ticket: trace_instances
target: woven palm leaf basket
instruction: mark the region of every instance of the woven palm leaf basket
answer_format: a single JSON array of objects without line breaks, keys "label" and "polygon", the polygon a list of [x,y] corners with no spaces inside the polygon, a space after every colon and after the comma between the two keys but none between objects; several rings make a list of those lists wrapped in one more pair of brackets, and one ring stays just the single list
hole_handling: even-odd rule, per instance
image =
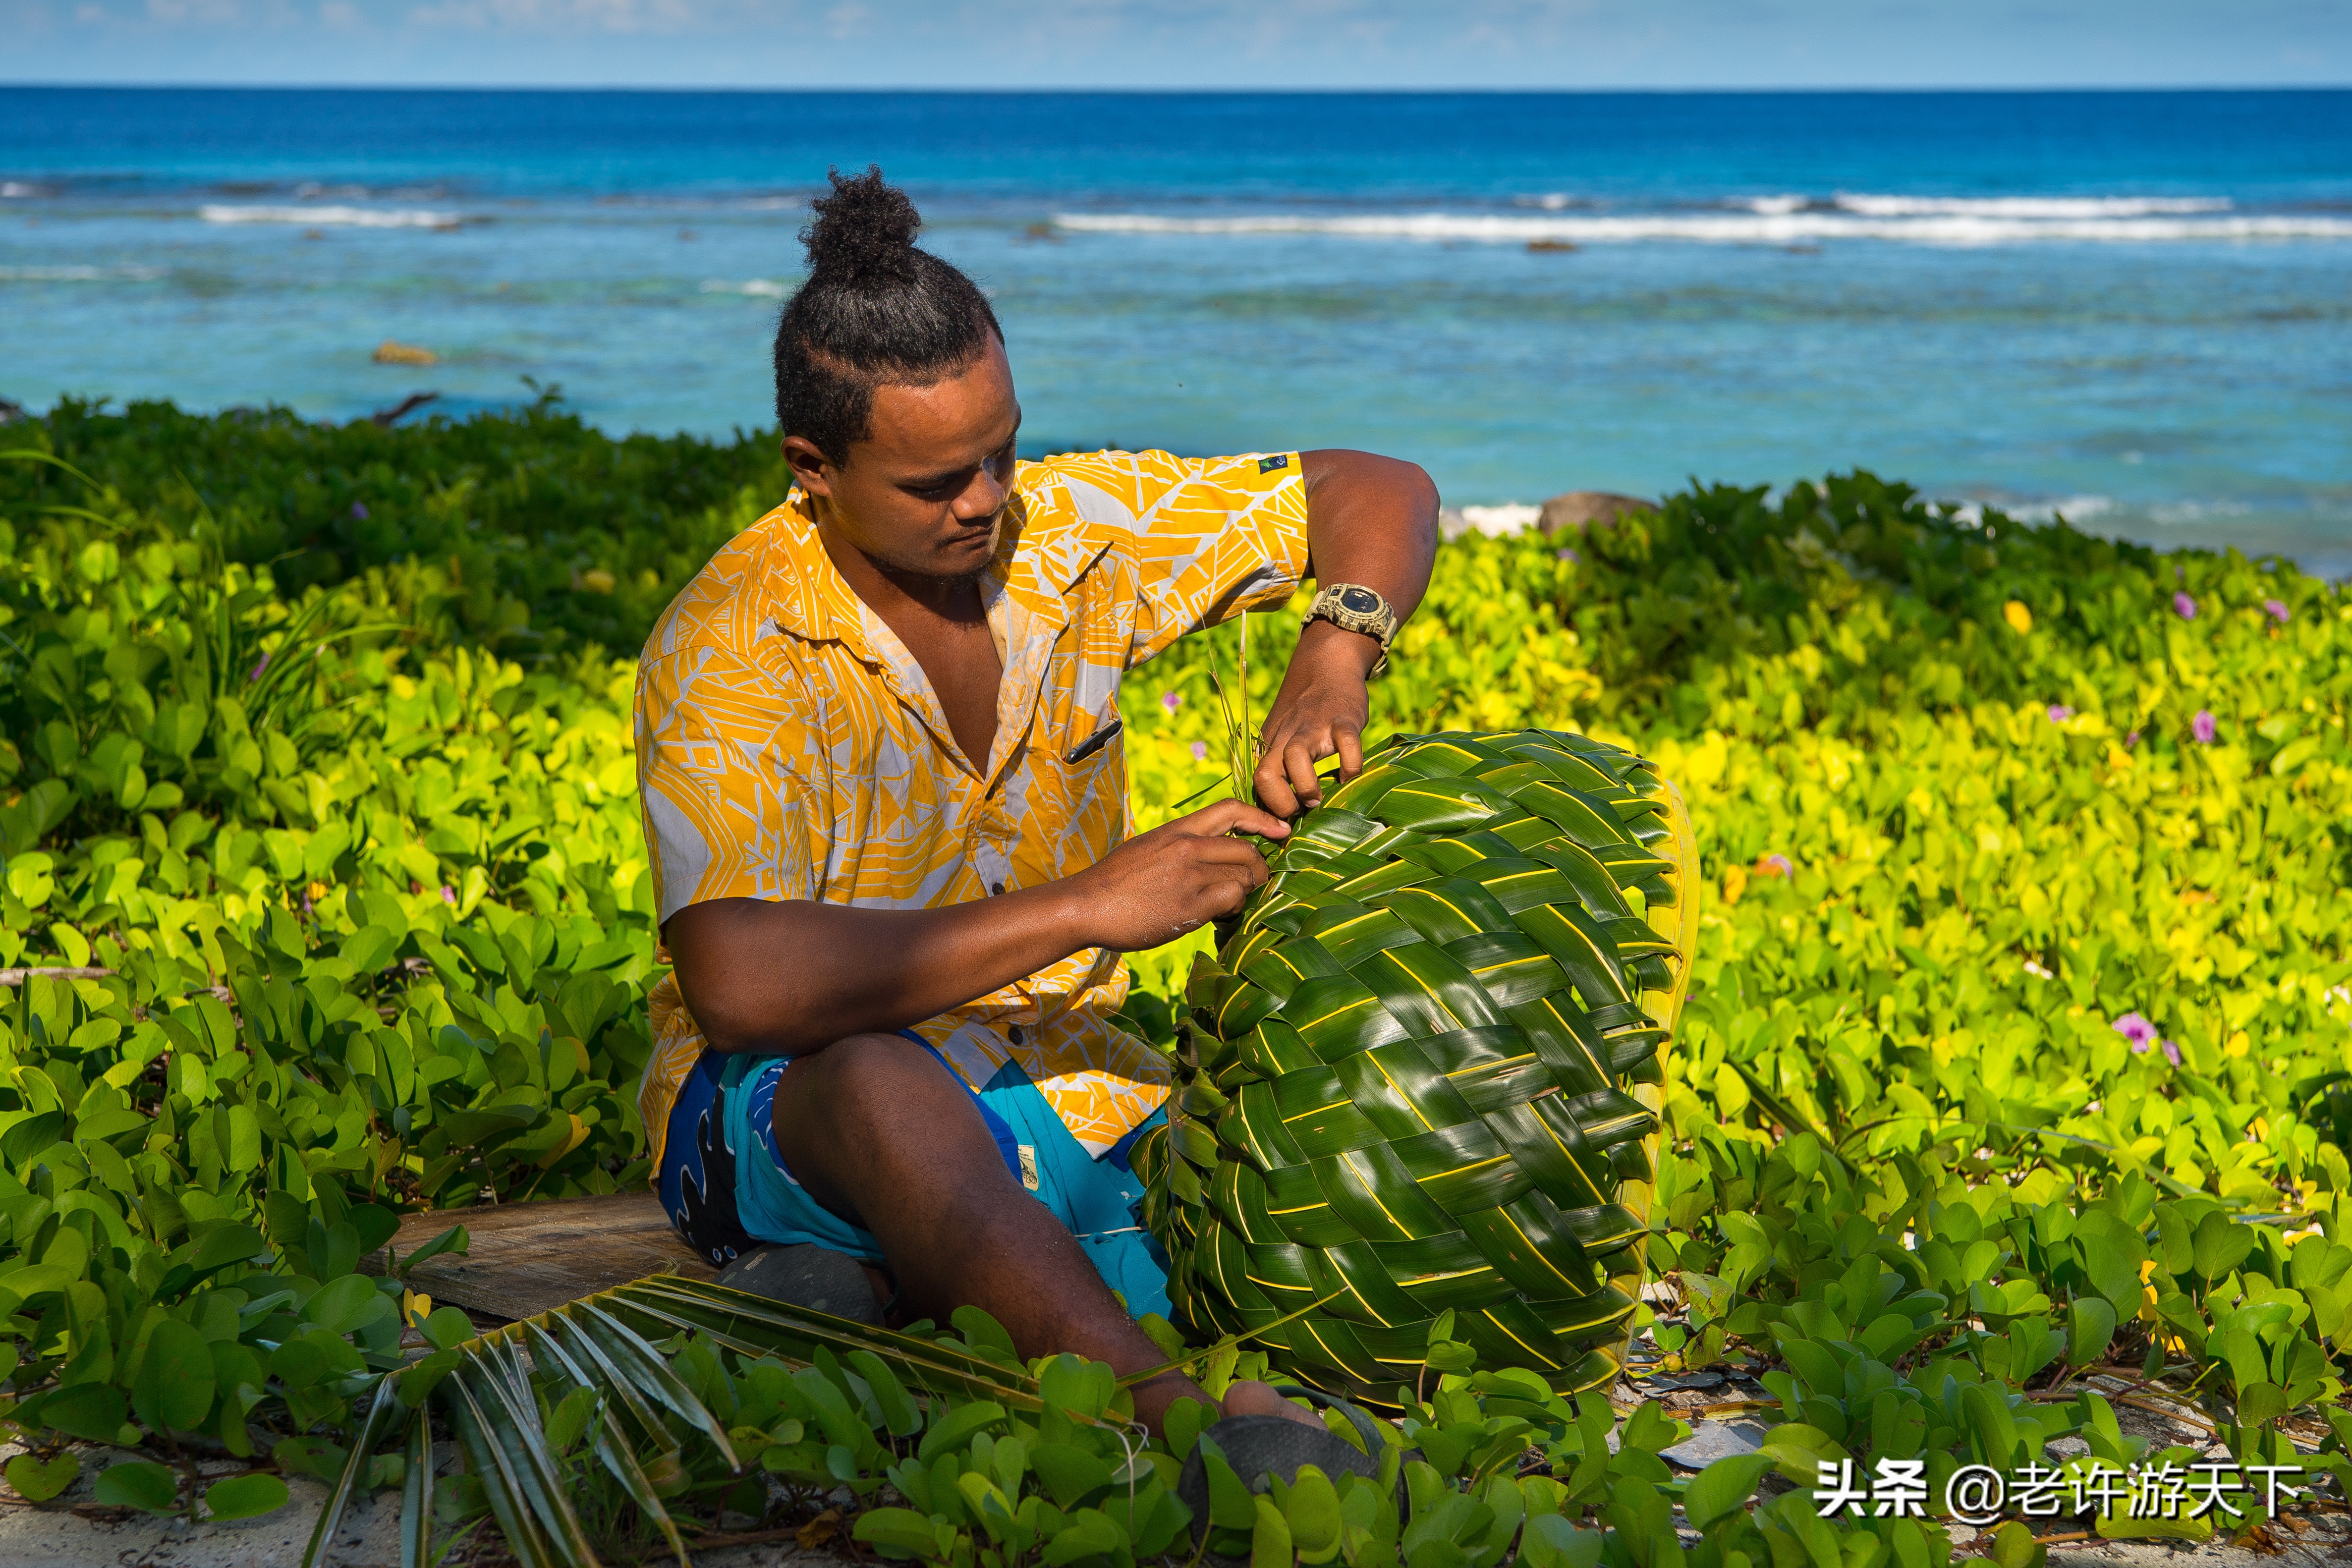
[{"label": "woven palm leaf basket", "polygon": [[1640,756],[1580,735],[1528,731],[1397,737],[1298,826],[1214,962],[1199,960],[1190,984],[1169,1126],[1138,1147],[1147,1225],[1171,1258],[1171,1297],[1185,1327],[1205,1336],[1255,1331],[1279,1373],[1330,1393],[1384,1406],[1422,1369],[1433,1321],[1448,1308],[1484,1366],[1530,1368],[1561,1394],[1608,1384],[1619,1374],[1643,1279],[1665,1047],[1682,1005],[1696,931],[1696,847],[1680,795]]}]

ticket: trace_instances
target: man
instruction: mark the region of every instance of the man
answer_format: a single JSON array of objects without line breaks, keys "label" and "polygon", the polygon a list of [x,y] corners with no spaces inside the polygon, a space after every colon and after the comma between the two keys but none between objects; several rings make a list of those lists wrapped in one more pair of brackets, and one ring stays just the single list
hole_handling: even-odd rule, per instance
[{"label": "man", "polygon": [[[1110,1022],[1127,990],[1119,952],[1158,946],[1240,907],[1267,869],[1245,835],[1279,841],[1291,816],[1319,802],[1318,760],[1360,771],[1366,678],[1427,585],[1438,499],[1419,468],[1360,452],[1314,451],[1206,459],[1111,452],[1016,462],[1020,410],[998,322],[968,278],[913,246],[918,215],[873,169],[816,202],[809,280],[785,309],[775,342],[779,422],[797,486],[782,505],[726,546],[672,604],[642,656],[636,717],[642,796],[672,975],[653,994],[656,1046],[640,1098],[665,1205],[731,1282],[870,1321],[979,1305],[1005,1326],[1023,1356],[1072,1350],[1128,1373],[1165,1359],[1123,1310],[1166,1309],[1164,1265],[1138,1229],[1126,1151],[1167,1098],[1165,1060]],[[1310,572],[1325,585],[1262,731],[1255,804],[1223,802],[1130,839],[1117,700],[1120,675],[1189,632],[1286,600]],[[1202,1392],[1174,1373],[1136,1388],[1137,1415],[1155,1427],[1171,1400]],[[1225,1414],[1300,1414],[1261,1384],[1231,1391]]]}]

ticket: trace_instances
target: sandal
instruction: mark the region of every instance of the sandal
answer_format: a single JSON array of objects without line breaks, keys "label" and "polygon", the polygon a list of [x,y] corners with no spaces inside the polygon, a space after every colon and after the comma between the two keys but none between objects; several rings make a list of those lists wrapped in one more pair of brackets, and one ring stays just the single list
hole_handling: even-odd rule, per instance
[{"label": "sandal", "polygon": [[[1384,1445],[1389,1439],[1377,1419],[1345,1399],[1294,1384],[1276,1384],[1276,1392],[1286,1397],[1303,1398],[1319,1409],[1339,1409],[1364,1441],[1362,1450],[1329,1430],[1276,1415],[1242,1415],[1223,1418],[1202,1431],[1200,1439],[1213,1443],[1252,1494],[1268,1493],[1270,1476],[1290,1484],[1299,1468],[1311,1463],[1334,1481],[1350,1474],[1378,1480]],[[1211,1493],[1204,1450],[1198,1442],[1181,1470],[1176,1493],[1192,1512],[1194,1542],[1199,1545],[1210,1529]],[[1396,1489],[1400,1522],[1406,1515],[1408,1500],[1401,1472]]]}]

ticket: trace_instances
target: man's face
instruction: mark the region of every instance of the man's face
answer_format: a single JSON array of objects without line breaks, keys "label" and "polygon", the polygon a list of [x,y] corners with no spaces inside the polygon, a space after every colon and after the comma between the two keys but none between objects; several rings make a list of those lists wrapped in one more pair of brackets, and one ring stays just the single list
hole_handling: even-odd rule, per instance
[{"label": "man's face", "polygon": [[987,351],[965,371],[924,387],[885,383],[874,390],[869,437],[852,446],[845,464],[835,465],[803,437],[786,437],[782,448],[803,489],[826,502],[819,510],[828,531],[887,570],[936,579],[962,579],[977,574],[992,556],[1004,505],[1011,490],[1020,413],[1003,346],[992,334]]}]

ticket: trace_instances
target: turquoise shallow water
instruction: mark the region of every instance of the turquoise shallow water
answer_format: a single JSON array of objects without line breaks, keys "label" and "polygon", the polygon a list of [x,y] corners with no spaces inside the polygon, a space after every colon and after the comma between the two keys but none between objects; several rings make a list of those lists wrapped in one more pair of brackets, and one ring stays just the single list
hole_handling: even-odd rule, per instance
[{"label": "turquoise shallow water", "polygon": [[[1006,321],[1034,449],[1111,441],[1196,450],[1346,443],[1416,458],[1457,505],[1529,501],[1570,487],[1654,490],[1694,478],[1765,483],[1861,463],[1951,500],[1999,502],[2143,538],[2284,551],[2331,574],[2352,572],[2352,94],[1065,95],[293,92],[0,89],[0,395],[37,408],[64,395],[173,398],[194,407],[281,401],[314,417],[351,418],[428,389],[453,413],[515,400],[531,376],[606,426],[723,432],[767,419],[766,336],[796,270],[804,195],[826,164],[880,161],[925,206],[931,244],[981,278]],[[383,338],[430,345],[443,363],[419,370],[370,363]]]}]

